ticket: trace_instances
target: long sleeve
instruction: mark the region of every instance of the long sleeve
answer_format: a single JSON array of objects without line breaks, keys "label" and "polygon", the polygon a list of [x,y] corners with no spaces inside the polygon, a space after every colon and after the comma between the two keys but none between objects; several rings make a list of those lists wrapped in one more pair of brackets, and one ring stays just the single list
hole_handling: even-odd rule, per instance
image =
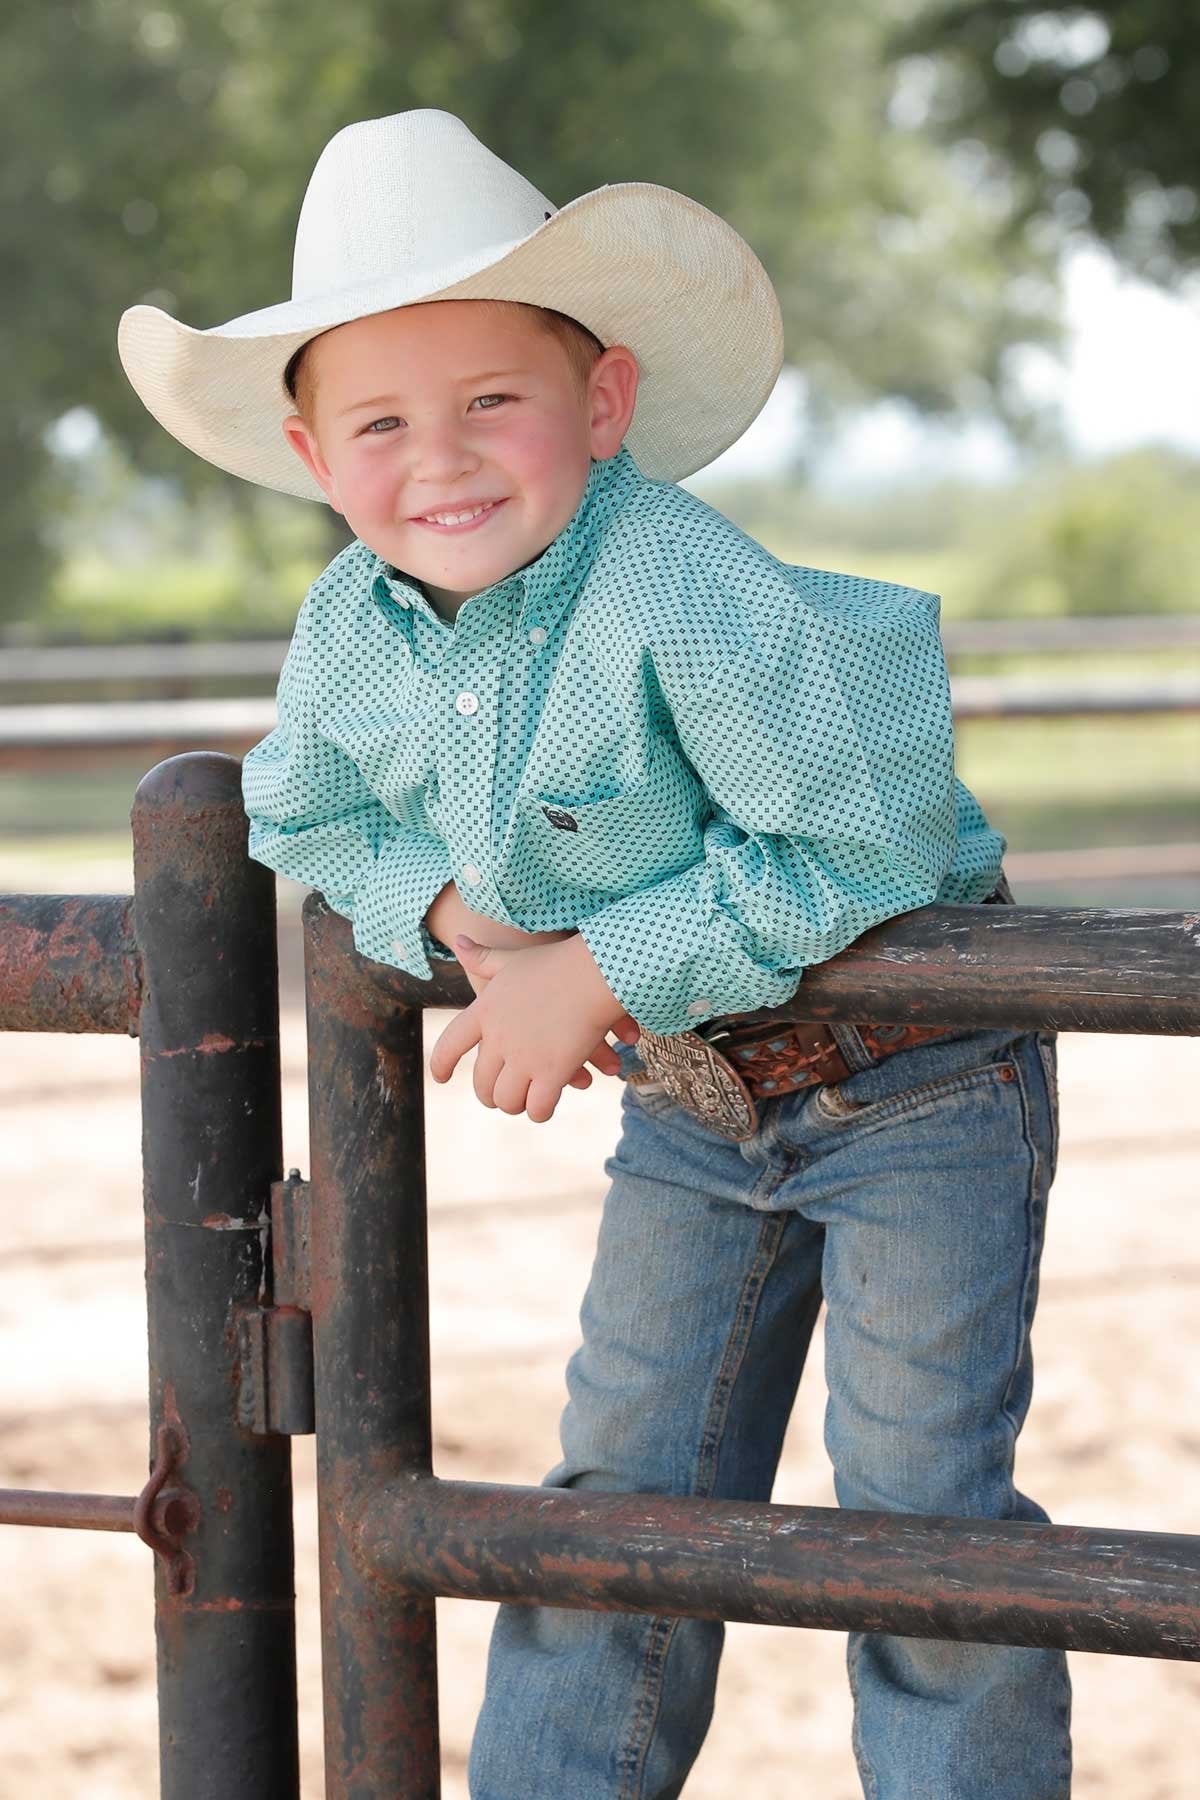
[{"label": "long sleeve", "polygon": [[243,795],[250,822],[249,854],[283,875],[321,890],[331,907],[352,920],[355,945],[368,958],[400,968],[421,979],[431,978],[430,960],[455,960],[431,936],[423,921],[429,906],[451,877],[449,854],[440,835],[400,822],[370,790],[352,759],[320,730],[314,705],[307,608],[300,615],[278,687],[279,726],[247,754],[243,767]]},{"label": "long sleeve", "polygon": [[[703,859],[580,920],[580,931],[614,993],[643,1027],[671,1035],[721,1014],[783,1004],[797,989],[804,967],[827,960],[877,922],[934,901],[956,855],[958,840],[950,701],[933,596],[900,589],[868,606],[825,605],[783,573],[753,606],[729,605],[724,654],[708,654],[701,669],[689,649],[656,657],[656,676],[684,753],[705,785],[715,810],[704,828]],[[980,866],[980,894],[991,884]]]}]

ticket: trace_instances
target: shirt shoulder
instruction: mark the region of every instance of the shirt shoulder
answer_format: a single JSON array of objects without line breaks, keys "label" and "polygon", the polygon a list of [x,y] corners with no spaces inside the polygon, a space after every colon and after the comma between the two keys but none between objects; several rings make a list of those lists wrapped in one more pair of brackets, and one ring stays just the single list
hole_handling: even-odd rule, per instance
[{"label": "shirt shoulder", "polygon": [[627,646],[651,651],[657,666],[676,680],[697,681],[731,663],[793,664],[798,644],[848,636],[883,641],[936,633],[939,605],[936,595],[902,584],[783,562],[716,508],[677,484],[643,481],[608,522],[595,547],[578,617],[597,648]]}]

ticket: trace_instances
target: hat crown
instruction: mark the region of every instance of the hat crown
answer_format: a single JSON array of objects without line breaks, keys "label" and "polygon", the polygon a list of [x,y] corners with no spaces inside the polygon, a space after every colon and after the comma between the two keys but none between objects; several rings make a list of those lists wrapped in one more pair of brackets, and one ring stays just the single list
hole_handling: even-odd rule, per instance
[{"label": "hat crown", "polygon": [[305,300],[337,289],[436,266],[446,268],[532,234],[555,209],[543,195],[479,141],[459,119],[439,109],[420,109],[348,125],[334,136],[321,153],[306,190],[297,227],[293,267],[292,301]]}]

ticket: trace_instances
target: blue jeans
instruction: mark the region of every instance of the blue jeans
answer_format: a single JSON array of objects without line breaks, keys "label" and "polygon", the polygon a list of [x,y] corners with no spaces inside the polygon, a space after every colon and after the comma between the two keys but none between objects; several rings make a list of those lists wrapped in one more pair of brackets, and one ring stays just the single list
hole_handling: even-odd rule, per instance
[{"label": "blue jeans", "polygon": [[[1014,1447],[1032,1395],[1030,1332],[1056,1140],[1053,1038],[984,1030],[932,1042],[863,1068],[856,1033],[837,1028],[855,1075],[838,1086],[810,1088],[764,1104],[757,1135],[738,1145],[705,1130],[660,1089],[624,1088],[622,1137],[604,1169],[610,1177],[595,1263],[582,1310],[583,1343],[570,1361],[561,1459],[544,1485],[767,1501],[818,1304],[826,1299],[827,1442],[841,1506],[1022,1521],[1047,1516],[1013,1487]],[[469,1764],[472,1800],[666,1800],[680,1794],[710,1721],[724,1627],[698,1619],[502,1606],[493,1631],[486,1694]],[[1060,1800],[1070,1792],[1069,1688],[1064,1655],[1051,1651],[854,1633],[848,1642],[856,1756],[866,1800]],[[635,1050],[621,1048],[623,1074],[638,1066]]]}]

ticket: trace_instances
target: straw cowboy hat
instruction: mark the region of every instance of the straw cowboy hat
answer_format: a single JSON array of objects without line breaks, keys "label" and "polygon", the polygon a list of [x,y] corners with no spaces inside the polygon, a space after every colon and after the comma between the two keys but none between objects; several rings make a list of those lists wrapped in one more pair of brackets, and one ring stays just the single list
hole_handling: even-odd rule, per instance
[{"label": "straw cowboy hat", "polygon": [[704,465],[739,437],[765,404],[781,365],[782,339],[778,302],[764,268],[740,236],[719,217],[676,191],[644,182],[604,186],[558,208],[478,141],[459,119],[439,110],[417,110],[349,125],[326,144],[308,185],[297,226],[291,299],[206,330],[193,329],[150,304],[133,306],[121,318],[118,339],[124,370],[151,414],[184,445],[215,465],[267,487],[321,501],[325,496],[283,438],[280,422],[295,409],[282,380],[289,359],[305,342],[331,327],[401,306],[450,298],[516,300],[567,313],[605,344],[626,343],[637,357],[641,374],[636,410],[626,441],[643,474],[672,481]]}]

